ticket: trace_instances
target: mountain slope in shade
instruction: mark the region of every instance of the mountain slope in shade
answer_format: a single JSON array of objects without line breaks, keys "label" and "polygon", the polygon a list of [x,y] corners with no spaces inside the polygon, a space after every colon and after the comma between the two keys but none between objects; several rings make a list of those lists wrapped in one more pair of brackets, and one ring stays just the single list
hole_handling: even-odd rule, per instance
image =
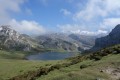
[{"label": "mountain slope in shade", "polygon": [[107,47],[118,44],[120,44],[120,24],[119,24],[109,33],[110,34],[104,37],[98,38],[97,38],[95,42],[95,46],[90,50],[96,50]]}]

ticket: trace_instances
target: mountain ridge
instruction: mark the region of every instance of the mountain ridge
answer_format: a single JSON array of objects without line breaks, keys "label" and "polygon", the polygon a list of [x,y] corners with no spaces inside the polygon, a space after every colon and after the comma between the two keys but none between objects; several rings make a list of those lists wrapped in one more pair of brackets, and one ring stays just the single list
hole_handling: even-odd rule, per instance
[{"label": "mountain ridge", "polygon": [[114,30],[113,28],[112,30],[109,34],[109,35],[99,38],[96,39],[95,44],[95,46],[90,50],[97,50],[111,46],[118,44],[120,44],[120,24],[116,25],[118,26],[115,26]]},{"label": "mountain ridge", "polygon": [[16,31],[10,28],[10,26],[5,26],[7,25],[3,26],[0,26],[0,45],[1,49],[17,50],[29,51],[37,47],[40,47],[38,45],[33,42],[29,39],[24,36]]},{"label": "mountain ridge", "polygon": [[89,49],[93,46],[94,46],[95,41],[96,37],[94,36],[88,36],[76,34],[72,34],[56,33],[47,34],[36,36],[37,37],[33,36],[32,37],[30,36],[25,34],[21,34],[16,31],[10,28],[12,27],[8,26],[4,25],[6,26],[0,26],[0,47],[3,48],[11,50],[23,50],[25,51],[38,50],[38,51],[42,49],[46,51],[46,50],[59,51],[64,51],[75,52],[79,52]]}]

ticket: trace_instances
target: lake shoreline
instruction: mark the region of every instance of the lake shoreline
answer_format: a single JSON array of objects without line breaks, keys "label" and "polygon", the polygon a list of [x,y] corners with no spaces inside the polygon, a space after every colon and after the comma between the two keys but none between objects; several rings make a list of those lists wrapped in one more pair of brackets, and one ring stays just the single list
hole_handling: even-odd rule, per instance
[{"label": "lake shoreline", "polygon": [[25,56],[25,59],[28,60],[63,60],[67,58],[74,57],[80,55],[80,53],[66,52],[41,52],[43,53],[39,52],[41,53],[36,53],[29,55]]}]

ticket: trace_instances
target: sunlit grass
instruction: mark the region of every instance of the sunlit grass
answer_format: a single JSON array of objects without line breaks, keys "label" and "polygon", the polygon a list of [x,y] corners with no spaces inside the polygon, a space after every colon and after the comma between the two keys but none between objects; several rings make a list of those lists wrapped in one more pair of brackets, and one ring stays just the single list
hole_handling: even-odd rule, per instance
[{"label": "sunlit grass", "polygon": [[[48,75],[44,76],[41,77],[36,80],[93,80],[100,79],[109,80],[111,79],[110,75],[103,73],[100,72],[101,69],[108,66],[115,66],[113,67],[118,66],[116,67],[120,66],[120,64],[115,65],[110,64],[113,63],[119,62],[120,63],[120,54],[116,55],[109,55],[105,57],[104,57],[99,61],[87,60],[77,64],[73,65],[69,67],[63,68],[59,70],[55,70],[55,71],[49,73]],[[80,65],[84,65],[83,64],[87,65],[91,65],[86,68],[82,69],[80,69]]]}]

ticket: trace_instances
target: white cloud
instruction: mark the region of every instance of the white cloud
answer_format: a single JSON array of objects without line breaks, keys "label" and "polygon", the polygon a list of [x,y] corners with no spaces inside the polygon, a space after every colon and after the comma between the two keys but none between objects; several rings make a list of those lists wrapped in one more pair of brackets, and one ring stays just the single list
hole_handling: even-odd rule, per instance
[{"label": "white cloud", "polygon": [[21,21],[20,22],[15,20],[16,19],[14,19],[10,21],[9,24],[9,26],[10,24],[12,28],[19,32],[24,34],[28,34],[37,35],[45,33],[46,31],[43,26],[38,24],[37,22],[33,21],[29,21],[25,20]]},{"label": "white cloud", "polygon": [[88,21],[92,21],[90,20],[98,17],[105,17],[111,15],[109,14],[116,15],[120,15],[119,11],[120,13],[120,0],[88,0],[88,2],[84,9],[77,12],[76,13],[73,18],[75,20],[81,20],[82,19]]},{"label": "white cloud", "polygon": [[57,26],[61,31],[62,32],[69,32],[79,30],[84,30],[85,27],[83,26],[81,26],[77,24],[72,24],[74,25],[68,24],[64,24],[66,25],[57,25]]},{"label": "white cloud", "polygon": [[66,9],[62,9],[59,11],[65,15],[65,16],[70,15],[71,15],[71,12]]},{"label": "white cloud", "polygon": [[84,35],[95,36],[95,35],[106,34],[109,32],[105,30],[91,31],[86,30],[84,26],[81,26],[77,24],[71,25],[69,24],[65,24],[67,25],[58,25],[58,28],[64,33],[71,33]]},{"label": "white cloud", "polygon": [[[14,18],[13,20],[10,13],[13,12],[17,13],[22,12],[23,12],[21,9],[21,5],[25,3],[25,2],[29,0],[0,0],[0,25],[6,24],[4,25],[8,24],[11,25],[12,28],[21,33],[28,34],[33,34],[33,35],[45,33],[46,30],[45,30],[43,26],[38,24],[37,22],[33,21],[21,20],[23,21],[16,21]],[[26,14],[32,15],[32,11],[28,8],[26,8],[24,9]]]},{"label": "white cloud", "polygon": [[107,34],[108,32],[109,31],[99,30],[94,32],[92,31],[83,31],[77,30],[75,31],[70,31],[73,33],[83,35],[95,36],[103,34]]},{"label": "white cloud", "polygon": [[21,11],[20,6],[22,4],[27,0],[0,0],[0,23],[3,23],[1,24],[8,22],[10,19],[10,12],[9,14],[10,10],[12,12],[20,12]]},{"label": "white cloud", "polygon": [[101,29],[109,29],[110,30],[116,26],[116,25],[120,24],[120,18],[108,18],[104,19],[100,26]]}]

